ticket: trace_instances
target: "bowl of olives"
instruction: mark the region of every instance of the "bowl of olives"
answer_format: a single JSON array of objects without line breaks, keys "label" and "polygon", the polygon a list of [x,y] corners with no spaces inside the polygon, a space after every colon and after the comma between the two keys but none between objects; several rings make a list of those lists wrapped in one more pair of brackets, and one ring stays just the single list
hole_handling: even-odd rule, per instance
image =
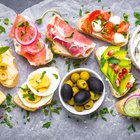
[{"label": "bowl of olives", "polygon": [[68,111],[74,114],[79,115],[86,115],[91,113],[98,109],[102,103],[104,99],[105,95],[105,87],[103,82],[101,78],[95,71],[85,68],[77,68],[79,69],[75,69],[66,74],[62,80],[59,87],[59,97],[62,104]]}]

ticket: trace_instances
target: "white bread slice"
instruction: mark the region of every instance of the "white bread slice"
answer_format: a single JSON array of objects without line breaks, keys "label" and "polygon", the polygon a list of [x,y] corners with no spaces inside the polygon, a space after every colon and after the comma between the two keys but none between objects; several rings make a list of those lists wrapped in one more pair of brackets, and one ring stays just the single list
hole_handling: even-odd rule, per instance
[{"label": "white bread slice", "polygon": [[0,92],[0,105],[4,102],[6,98],[5,94],[1,91]]},{"label": "white bread slice", "polygon": [[[125,90],[123,94],[121,95],[113,88],[111,83],[110,82],[108,78],[105,79],[108,81],[108,82],[113,96],[117,98],[119,98],[125,95],[128,91],[129,90]],[[96,51],[95,56],[99,64],[100,64],[101,55],[102,55],[104,51],[109,47],[106,46],[105,46],[98,48]],[[131,77],[133,84],[135,81],[135,80],[133,76]]]},{"label": "white bread slice", "polygon": [[[8,66],[6,71],[8,75],[8,79],[4,81],[0,81],[0,83],[4,86],[8,88],[12,88],[16,86],[18,83],[18,69],[16,64],[15,57],[13,56],[11,51],[10,50],[9,48],[5,53],[2,54],[2,59],[3,57],[2,62],[7,64],[7,66]],[[2,47],[1,44],[0,47]]]},{"label": "white bread slice", "polygon": [[117,111],[121,114],[126,115],[124,111],[124,105],[127,99],[132,95],[139,94],[140,92],[140,88],[138,89],[133,92],[128,96],[116,102],[116,107]]},{"label": "white bread slice", "polygon": [[[51,46],[53,51],[57,54],[61,55],[61,56],[77,59],[82,59],[89,56],[93,51],[95,47],[95,43],[92,43],[91,48],[86,51],[86,56],[85,57],[81,55],[77,57],[78,56],[74,56],[69,53],[66,49],[67,48],[65,48],[55,41],[49,37],[48,32],[46,34],[47,39],[51,41],[52,42],[52,46]],[[50,23],[49,24],[53,23],[56,16],[62,19],[63,20],[59,15],[55,15],[55,17],[54,15]]]},{"label": "white bread slice", "polygon": [[[77,24],[76,29],[81,32],[87,34],[91,36],[99,39],[110,43],[114,45],[121,46],[121,47],[126,45],[128,42],[129,34],[127,34],[126,39],[126,41],[122,43],[116,43],[113,41],[107,40],[107,39],[102,37],[100,34],[101,33],[97,33],[93,32],[92,34],[89,34],[81,29],[81,27],[83,23],[90,13],[88,14],[87,14],[80,19]],[[112,12],[111,15],[112,16],[113,16]]]}]

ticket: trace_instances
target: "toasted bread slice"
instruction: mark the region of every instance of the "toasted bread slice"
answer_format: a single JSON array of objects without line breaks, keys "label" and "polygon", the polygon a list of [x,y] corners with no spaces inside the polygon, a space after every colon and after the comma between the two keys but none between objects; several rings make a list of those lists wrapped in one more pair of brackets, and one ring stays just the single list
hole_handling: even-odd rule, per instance
[{"label": "toasted bread slice", "polygon": [[[99,64],[100,64],[101,55],[102,55],[104,51],[109,47],[106,46],[105,46],[98,48],[96,51],[95,56]],[[128,91],[129,90],[124,91],[124,92],[121,96],[112,86],[112,85],[108,79],[106,77],[107,82],[108,81],[112,95],[117,98],[119,98],[125,95]],[[135,83],[135,78],[134,81]],[[132,78],[134,78],[133,76]]]},{"label": "toasted bread slice", "polygon": [[[16,86],[18,83],[18,71],[16,63],[15,58],[12,54],[13,53],[9,50],[11,49],[8,50],[4,53],[2,55],[2,62],[7,64],[7,66],[8,66],[6,71],[8,75],[8,76],[7,80],[3,81],[0,81],[0,83],[4,86],[8,88],[12,88]],[[1,48],[1,44],[0,46]]]},{"label": "toasted bread slice", "polygon": [[121,114],[126,115],[124,111],[124,105],[127,99],[132,95],[139,94],[140,92],[140,88],[136,90],[128,96],[116,102],[116,107],[117,111]]},{"label": "toasted bread slice", "polygon": [[[97,33],[93,32],[92,34],[89,34],[81,29],[81,27],[83,23],[90,13],[88,14],[87,14],[80,19],[77,24],[76,29],[81,32],[87,34],[91,36],[99,39],[110,43],[114,45],[121,46],[121,47],[126,45],[128,42],[129,34],[127,34],[126,39],[126,41],[122,43],[116,43],[113,41],[107,40],[107,39],[102,37],[100,34],[101,33]],[[113,16],[112,12],[111,15]]]},{"label": "toasted bread slice", "polygon": [[0,92],[0,105],[4,102],[6,98],[5,94],[1,91]]},{"label": "toasted bread slice", "polygon": [[[47,39],[51,41],[52,42],[52,46],[51,46],[53,51],[55,51],[53,52],[62,56],[76,59],[82,59],[89,56],[93,51],[95,47],[95,43],[92,43],[91,48],[88,49],[85,54],[87,54],[85,56],[81,55],[77,56],[79,57],[71,55],[71,53],[67,52],[69,51],[57,42],[53,40],[53,39],[49,37],[49,33],[47,31],[46,35]],[[50,23],[51,24],[52,23],[53,25],[55,17],[58,17],[63,20],[59,15],[55,15],[54,17],[53,15],[53,18]]]}]

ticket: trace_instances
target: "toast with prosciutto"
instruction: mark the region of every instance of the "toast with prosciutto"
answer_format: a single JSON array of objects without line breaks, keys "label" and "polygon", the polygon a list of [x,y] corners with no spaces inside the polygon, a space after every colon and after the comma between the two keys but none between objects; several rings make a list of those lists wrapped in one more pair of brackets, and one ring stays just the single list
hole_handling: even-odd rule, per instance
[{"label": "toast with prosciutto", "polygon": [[9,34],[9,36],[13,39],[15,47],[15,51],[20,55],[24,57],[28,60],[30,64],[36,66],[43,65],[51,61],[53,57],[53,55],[51,51],[48,47],[49,46],[45,44],[41,38],[41,34],[38,30],[36,26],[32,23],[28,17],[18,14],[16,17],[15,21]]},{"label": "toast with prosciutto", "polygon": [[113,16],[112,12],[104,12],[100,10],[95,10],[88,14],[87,14],[78,21],[77,28],[80,31],[87,34],[99,39],[103,40],[112,44],[122,46],[126,45],[128,41],[128,37],[129,35],[128,30],[130,25],[128,21],[128,15],[126,14],[122,15],[124,16],[124,20],[117,16]]},{"label": "toast with prosciutto", "polygon": [[95,43],[94,43],[86,37],[77,31],[73,28],[67,23],[58,15],[54,15],[50,23],[48,24],[47,29],[46,37],[51,41],[52,41],[52,49],[54,52],[63,56],[74,58],[78,59],[87,57],[92,53],[95,46]]}]

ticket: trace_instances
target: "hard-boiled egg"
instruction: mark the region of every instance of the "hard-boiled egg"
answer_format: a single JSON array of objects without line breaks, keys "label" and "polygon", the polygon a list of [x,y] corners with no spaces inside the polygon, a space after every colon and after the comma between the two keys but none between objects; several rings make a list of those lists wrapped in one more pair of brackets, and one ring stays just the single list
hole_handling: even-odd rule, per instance
[{"label": "hard-boiled egg", "polygon": [[42,68],[38,69],[30,74],[28,77],[27,82],[27,84],[30,89],[35,95],[40,96],[48,96],[55,92],[55,91],[57,88],[59,84],[60,80],[60,75],[59,77],[58,69],[55,67],[44,67],[46,68]]},{"label": "hard-boiled egg", "polygon": [[24,83],[21,87],[18,93],[20,99],[25,106],[32,108],[38,108],[46,104],[52,99],[53,95],[53,93],[48,96],[44,97],[43,95],[43,97],[35,95],[29,88],[27,85],[27,83]]}]

